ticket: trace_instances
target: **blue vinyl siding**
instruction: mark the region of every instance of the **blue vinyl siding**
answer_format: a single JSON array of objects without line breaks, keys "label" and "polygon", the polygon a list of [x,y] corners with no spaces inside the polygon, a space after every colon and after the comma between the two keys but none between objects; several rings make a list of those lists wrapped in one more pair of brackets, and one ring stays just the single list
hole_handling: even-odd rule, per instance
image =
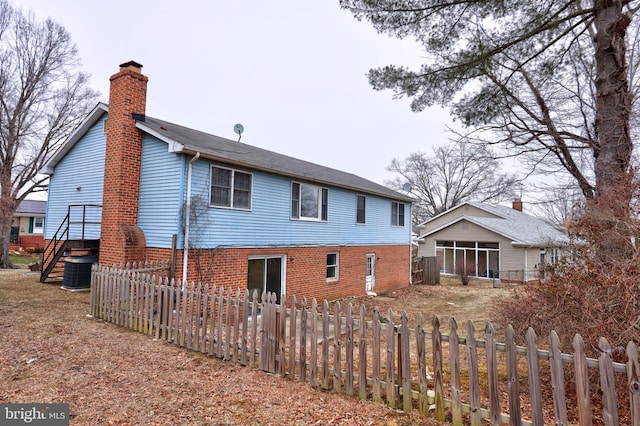
[{"label": "blue vinyl siding", "polygon": [[171,248],[172,234],[180,234],[180,213],[182,201],[181,192],[184,185],[183,181],[184,173],[184,156],[169,153],[167,144],[153,137],[146,135],[143,141],[139,204],[139,215],[138,224],[144,232],[147,246],[152,247]]},{"label": "blue vinyl siding", "polygon": [[[72,204],[102,204],[104,172],[105,148],[106,137],[103,130],[105,114],[101,119],[97,121],[56,166],[50,179],[45,226],[45,239],[51,239],[68,213],[68,206]],[[85,225],[85,239],[98,239],[100,235],[100,225]],[[95,222],[101,222],[101,209],[87,209],[88,220]],[[81,225],[70,225],[70,239],[77,239],[81,237]],[[81,209],[73,208],[71,221],[81,221],[82,213]]]},{"label": "blue vinyl siding", "polygon": [[[405,204],[405,227],[391,226],[391,199],[366,194],[366,224],[356,224],[356,195],[363,193],[334,187],[328,187],[328,221],[306,221],[291,218],[291,178],[223,164],[218,165],[248,173],[252,175],[251,211],[209,207],[211,161],[200,159],[193,164],[192,197],[200,197],[205,203],[196,224],[192,224],[191,241],[195,247],[208,248],[220,246],[231,247],[389,245],[411,244],[410,204]],[[183,246],[181,210],[187,191],[186,185],[189,156],[169,153],[167,144],[149,135],[145,135],[143,142],[139,205],[139,226],[143,229],[148,247],[170,248],[173,233],[178,234],[178,248]],[[66,215],[70,204],[102,204],[106,137],[102,131],[105,115],[93,125],[57,165],[51,177],[44,238],[51,239]],[[97,239],[100,235],[99,224],[85,228],[85,239]],[[99,223],[101,210],[92,210],[90,219]],[[71,238],[80,238],[80,230],[72,228]],[[294,180],[303,183],[318,185],[312,181],[307,182]],[[76,211],[74,220],[80,219]]]},{"label": "blue vinyl siding", "polygon": [[[249,247],[304,245],[374,245],[409,244],[411,235],[410,220],[405,220],[405,227],[391,227],[391,200],[375,196],[368,195],[366,203],[366,224],[356,224],[356,192],[332,187],[328,188],[329,206],[327,222],[298,220],[290,218],[290,207],[291,179],[267,173],[238,169],[253,174],[252,211],[246,211],[211,207],[206,209],[205,216],[201,222],[208,225],[198,230],[198,246],[203,247],[228,246]],[[210,161],[199,160],[194,167],[192,194],[209,198]],[[406,203],[405,216],[410,219],[410,205]]]}]

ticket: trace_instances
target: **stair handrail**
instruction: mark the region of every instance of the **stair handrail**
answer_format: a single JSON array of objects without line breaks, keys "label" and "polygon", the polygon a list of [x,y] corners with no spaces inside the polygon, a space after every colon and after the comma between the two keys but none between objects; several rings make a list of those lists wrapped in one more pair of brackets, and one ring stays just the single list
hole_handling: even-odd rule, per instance
[{"label": "stair handrail", "polygon": [[53,237],[47,244],[43,252],[43,257],[41,265],[41,274],[45,269],[45,265],[48,265],[48,261],[53,258],[54,258],[58,250],[58,242],[62,240],[62,237],[66,234],[64,241],[68,240],[69,233],[70,211],[70,207],[67,214],[58,228]]},{"label": "stair handrail", "polygon": [[[100,224],[100,221],[87,221],[86,216],[87,207],[93,207],[102,208],[102,205],[98,204],[74,204],[68,206],[69,226],[70,229],[71,225],[80,224],[82,225],[81,238],[82,241],[85,241],[85,225],[90,224]],[[71,221],[71,207],[82,207],[82,221]]]},{"label": "stair handrail", "polygon": [[[69,239],[70,233],[71,224],[82,224],[81,240],[85,242],[85,224],[99,224],[102,222],[88,221],[86,219],[87,207],[93,207],[102,208],[102,205],[98,204],[71,204],[67,206],[67,213],[51,240],[47,244],[44,249],[42,262],[40,266],[41,278],[49,263],[54,261],[58,253],[66,244]],[[82,207],[82,221],[71,221],[71,210],[76,207]],[[64,242],[60,245],[59,247],[59,242]]]}]

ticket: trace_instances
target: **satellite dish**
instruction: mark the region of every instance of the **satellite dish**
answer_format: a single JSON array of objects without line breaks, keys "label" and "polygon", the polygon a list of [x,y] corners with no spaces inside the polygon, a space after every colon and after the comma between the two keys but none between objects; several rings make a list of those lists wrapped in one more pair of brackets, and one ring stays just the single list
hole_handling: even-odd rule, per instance
[{"label": "satellite dish", "polygon": [[411,192],[412,188],[412,185],[408,182],[403,185],[403,190],[406,192]]},{"label": "satellite dish", "polygon": [[244,132],[244,128],[243,125],[238,123],[239,124],[235,124],[233,128],[234,132],[239,135],[238,142],[240,141],[242,133]]},{"label": "satellite dish", "polygon": [[235,124],[233,129],[236,134],[240,135],[244,132],[244,128],[243,125],[238,123],[239,124]]}]

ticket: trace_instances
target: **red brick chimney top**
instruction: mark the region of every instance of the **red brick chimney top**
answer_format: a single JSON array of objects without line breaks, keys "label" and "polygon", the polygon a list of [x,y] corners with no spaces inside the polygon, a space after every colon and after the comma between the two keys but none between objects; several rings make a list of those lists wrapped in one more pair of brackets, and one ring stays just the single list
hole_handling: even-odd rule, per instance
[{"label": "red brick chimney top", "polygon": [[513,200],[512,207],[514,209],[521,212],[523,211],[523,203],[521,199],[517,198],[518,199]]}]

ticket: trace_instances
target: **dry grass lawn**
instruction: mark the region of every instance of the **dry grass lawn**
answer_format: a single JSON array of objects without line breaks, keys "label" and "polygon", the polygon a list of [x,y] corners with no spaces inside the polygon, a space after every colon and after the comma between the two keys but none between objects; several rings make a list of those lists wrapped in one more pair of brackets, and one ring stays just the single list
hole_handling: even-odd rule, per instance
[{"label": "dry grass lawn", "polygon": [[[379,404],[331,392],[316,390],[305,384],[269,375],[263,372],[212,358],[88,317],[89,297],[87,292],[73,293],[61,290],[55,285],[38,283],[36,275],[27,275],[24,270],[0,271],[0,384],[0,402],[69,403],[73,425],[209,425],[214,424],[273,425],[435,425],[440,423],[416,413],[406,414]],[[404,289],[389,297],[363,299],[364,303],[377,303],[383,311],[392,303],[395,310],[406,309],[409,315],[421,312],[426,318],[435,313],[442,315],[443,324],[451,314],[461,319],[482,320],[483,303],[505,294],[505,290],[477,284],[466,287],[454,283],[435,287],[416,287]]]},{"label": "dry grass lawn", "polygon": [[490,317],[491,308],[494,301],[510,295],[512,286],[498,285],[486,280],[472,280],[469,285],[463,286],[459,279],[451,277],[441,277],[441,285],[419,285],[405,288],[386,294],[382,294],[376,297],[362,299],[362,303],[366,305],[369,311],[375,306],[379,307],[381,314],[386,316],[389,308],[393,309],[395,319],[404,310],[407,314],[411,325],[416,317],[421,314],[425,324],[431,326],[433,318],[437,314],[441,325],[440,329],[444,332],[448,331],[451,318],[455,317],[458,324],[458,330],[462,329],[470,319],[473,323],[477,330],[483,330]]}]

